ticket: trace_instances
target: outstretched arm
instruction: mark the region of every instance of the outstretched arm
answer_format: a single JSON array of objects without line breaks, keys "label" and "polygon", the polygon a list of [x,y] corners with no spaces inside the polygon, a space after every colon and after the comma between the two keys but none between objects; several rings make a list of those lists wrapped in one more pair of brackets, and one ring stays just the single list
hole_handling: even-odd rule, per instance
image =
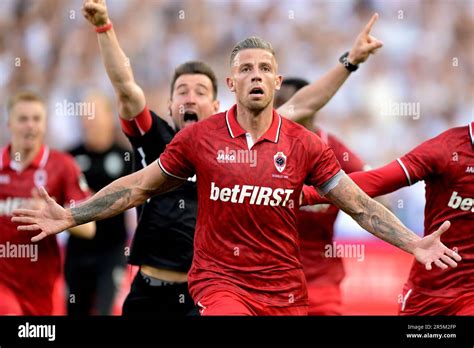
[{"label": "outstretched arm", "polygon": [[426,269],[431,270],[433,262],[439,268],[444,269],[457,266],[456,261],[460,261],[461,257],[453,251],[447,248],[440,240],[440,236],[448,229],[450,225],[447,221],[435,232],[428,236],[421,238],[407,228],[387,209],[382,205],[369,197],[345,174],[339,182],[326,196],[332,203],[352,217],[359,225],[377,237],[405,251],[414,255],[419,262],[425,265]]},{"label": "outstretched arm", "polygon": [[42,232],[31,239],[34,243],[45,237],[88,222],[112,217],[130,208],[138,206],[154,195],[167,192],[181,185],[185,181],[172,178],[164,174],[156,161],[144,169],[116,180],[102,189],[88,200],[74,208],[66,209],[57,204],[47,193],[44,188],[40,188],[40,194],[45,203],[44,207],[39,210],[17,209],[13,211],[13,222],[22,224],[17,230],[34,231],[38,230]]},{"label": "outstretched arm", "polygon": [[[350,73],[342,64],[338,63],[337,66],[332,69],[322,77],[313,83],[300,89],[298,92],[277,110],[280,114],[294,121],[311,116],[327,104],[350,75]],[[382,47],[383,43],[369,34],[379,15],[375,13],[362,31],[357,37],[355,42],[349,53],[348,59],[350,63],[357,65],[367,60],[370,54],[375,53],[378,48]]]},{"label": "outstretched arm", "polygon": [[[97,34],[101,54],[103,62],[118,99],[120,117],[126,120],[131,120],[142,112],[145,107],[146,101],[144,93],[140,86],[135,82],[132,69],[129,61],[119,44],[117,37],[113,28],[105,32]],[[110,22],[107,11],[105,0],[85,0],[83,8],[83,15],[90,23],[96,27],[104,26]]]}]

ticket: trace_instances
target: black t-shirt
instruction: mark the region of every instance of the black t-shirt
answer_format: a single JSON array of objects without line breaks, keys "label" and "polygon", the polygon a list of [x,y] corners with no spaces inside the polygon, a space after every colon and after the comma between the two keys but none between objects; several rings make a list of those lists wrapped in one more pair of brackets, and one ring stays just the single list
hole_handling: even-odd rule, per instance
[{"label": "black t-shirt", "polygon": [[[146,264],[155,267],[187,272],[190,268],[193,256],[193,244],[197,212],[197,189],[195,177],[175,190],[149,199],[145,204],[137,208],[138,224],[133,240],[129,262],[134,265]],[[127,136],[132,144],[134,153],[134,170],[137,171],[156,161],[176,133],[168,124],[154,113],[150,111],[152,118],[152,125],[148,132],[140,136]]]},{"label": "black t-shirt", "polygon": [[[102,153],[93,152],[88,150],[83,144],[69,152],[75,159],[81,170],[84,174],[91,190],[95,193],[115,180],[120,177],[130,174],[132,167],[129,151],[127,149],[114,145],[106,151]],[[96,253],[100,253],[109,250],[114,247],[125,244],[127,236],[124,217],[124,214],[120,214],[111,218],[95,222],[97,227],[95,237],[91,240],[83,239],[72,236],[70,236],[67,249],[69,256],[74,255],[83,255],[87,252]]]}]

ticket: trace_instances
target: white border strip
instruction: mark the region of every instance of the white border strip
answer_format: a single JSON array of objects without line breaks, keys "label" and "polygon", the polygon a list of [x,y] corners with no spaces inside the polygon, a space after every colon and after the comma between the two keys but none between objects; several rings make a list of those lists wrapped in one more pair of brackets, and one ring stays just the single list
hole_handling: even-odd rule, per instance
[{"label": "white border strip", "polygon": [[474,122],[470,122],[472,123],[469,123],[469,130],[470,132],[471,142],[474,146],[474,135],[473,124]]},{"label": "white border strip", "polygon": [[412,183],[412,182],[409,174],[405,166],[401,160],[402,159],[398,158],[397,161],[400,165],[405,173],[409,184],[411,187]]},{"label": "white border strip", "polygon": [[281,127],[282,123],[282,118],[280,114],[278,114],[279,118],[279,123],[276,136],[275,143],[278,143],[280,132]]},{"label": "white border strip", "polygon": [[39,164],[40,169],[41,168],[44,168],[46,164],[49,157],[50,151],[49,147],[45,146],[43,156]]},{"label": "white border strip", "polygon": [[158,164],[163,172],[167,175],[171,177],[177,178],[178,179],[187,181],[187,178],[183,178],[172,174],[165,169],[162,165],[159,157],[158,162]]},{"label": "white border strip", "polygon": [[236,138],[235,137],[230,126],[230,124],[228,118],[228,114],[229,110],[227,110],[226,113],[225,117],[226,119],[226,123],[229,131],[232,138]]},{"label": "white border strip", "polygon": [[405,296],[404,296],[402,304],[401,311],[404,311],[405,309],[408,298],[412,292],[412,289],[409,289]]}]

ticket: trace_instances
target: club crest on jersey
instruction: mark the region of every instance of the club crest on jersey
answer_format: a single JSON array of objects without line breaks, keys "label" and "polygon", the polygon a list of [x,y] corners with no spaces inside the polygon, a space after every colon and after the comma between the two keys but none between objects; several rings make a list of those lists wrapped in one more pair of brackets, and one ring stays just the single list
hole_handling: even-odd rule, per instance
[{"label": "club crest on jersey", "polygon": [[274,156],[274,163],[277,170],[281,173],[285,169],[286,165],[286,161],[287,157],[285,156],[283,152],[277,152]]},{"label": "club crest on jersey", "polygon": [[35,171],[34,176],[34,183],[36,187],[42,187],[46,186],[47,180],[47,172],[43,169],[39,169]]}]

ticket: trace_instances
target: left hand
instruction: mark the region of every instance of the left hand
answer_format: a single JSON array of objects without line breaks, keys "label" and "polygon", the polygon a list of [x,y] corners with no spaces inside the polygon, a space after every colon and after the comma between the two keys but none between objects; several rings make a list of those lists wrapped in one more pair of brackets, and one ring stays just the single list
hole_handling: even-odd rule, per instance
[{"label": "left hand", "polygon": [[370,35],[370,32],[374,24],[378,18],[378,14],[375,13],[362,31],[357,37],[355,42],[349,53],[348,59],[351,64],[357,65],[366,61],[370,54],[374,54],[377,50],[383,46],[383,42]]},{"label": "left hand", "polygon": [[427,270],[432,270],[432,262],[438,267],[444,270],[449,266],[454,268],[457,267],[457,262],[461,261],[461,257],[455,252],[444,245],[440,240],[441,235],[450,227],[450,221],[445,221],[438,230],[418,241],[415,246],[413,254],[420,263],[424,264]]}]

